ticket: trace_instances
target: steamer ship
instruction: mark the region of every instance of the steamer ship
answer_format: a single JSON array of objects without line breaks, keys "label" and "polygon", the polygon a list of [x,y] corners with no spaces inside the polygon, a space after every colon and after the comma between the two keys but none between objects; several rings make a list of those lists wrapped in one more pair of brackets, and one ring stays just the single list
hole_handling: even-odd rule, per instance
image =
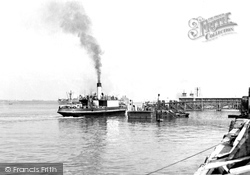
[{"label": "steamer ship", "polygon": [[59,105],[59,109],[58,109],[57,113],[61,114],[64,117],[70,116],[74,117],[89,116],[99,116],[120,115],[125,115],[126,110],[127,108],[125,104],[120,101],[117,97],[111,96],[105,96],[102,92],[102,86],[100,82],[98,82],[97,85],[97,91],[98,92],[93,95],[82,96],[80,95],[79,99],[79,103],[74,103],[63,105]]}]

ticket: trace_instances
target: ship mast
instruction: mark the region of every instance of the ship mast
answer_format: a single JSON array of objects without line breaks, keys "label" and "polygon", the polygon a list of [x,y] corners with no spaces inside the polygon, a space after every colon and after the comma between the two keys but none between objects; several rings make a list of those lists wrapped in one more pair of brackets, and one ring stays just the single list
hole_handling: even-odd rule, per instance
[{"label": "ship mast", "polygon": [[73,92],[71,91],[67,94],[68,96],[69,101],[71,101],[72,100],[72,96]]}]

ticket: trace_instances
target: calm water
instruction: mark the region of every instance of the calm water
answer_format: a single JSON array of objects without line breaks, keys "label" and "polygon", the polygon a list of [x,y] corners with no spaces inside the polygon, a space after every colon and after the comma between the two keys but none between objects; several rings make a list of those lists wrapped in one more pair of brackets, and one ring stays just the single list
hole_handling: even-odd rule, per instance
[{"label": "calm water", "polygon": [[[0,106],[0,150],[1,154],[0,158],[0,162],[5,163],[38,163],[43,162],[53,163],[60,162],[64,163],[64,175],[86,174],[95,175],[110,174],[141,175],[149,173],[206,149],[220,142],[224,134],[228,132],[228,127],[231,120],[227,118],[227,114],[238,114],[238,111],[226,111],[218,112],[214,111],[194,112],[190,112],[190,118],[166,119],[162,122],[134,120],[130,121],[125,117],[87,118],[63,118],[56,113],[58,107],[57,103],[19,103],[11,105],[2,103]],[[208,151],[153,174],[193,174],[204,160],[213,150]]]}]

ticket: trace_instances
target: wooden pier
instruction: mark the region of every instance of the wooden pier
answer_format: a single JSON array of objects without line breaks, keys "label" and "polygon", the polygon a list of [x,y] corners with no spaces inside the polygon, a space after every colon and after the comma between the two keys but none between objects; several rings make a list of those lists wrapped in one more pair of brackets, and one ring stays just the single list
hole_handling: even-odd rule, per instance
[{"label": "wooden pier", "polygon": [[215,110],[219,111],[225,109],[239,109],[241,102],[241,98],[202,98],[198,97],[200,98],[179,98],[179,101],[171,101],[167,103],[165,103],[165,106],[172,110],[193,111],[201,111],[207,109]]}]

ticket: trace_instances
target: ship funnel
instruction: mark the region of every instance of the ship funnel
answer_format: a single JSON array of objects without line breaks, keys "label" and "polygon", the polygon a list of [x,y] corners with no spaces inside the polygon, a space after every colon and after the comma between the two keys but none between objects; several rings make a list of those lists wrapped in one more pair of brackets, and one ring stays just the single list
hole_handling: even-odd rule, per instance
[{"label": "ship funnel", "polygon": [[98,82],[97,85],[97,98],[100,99],[101,99],[102,87],[100,82]]}]

